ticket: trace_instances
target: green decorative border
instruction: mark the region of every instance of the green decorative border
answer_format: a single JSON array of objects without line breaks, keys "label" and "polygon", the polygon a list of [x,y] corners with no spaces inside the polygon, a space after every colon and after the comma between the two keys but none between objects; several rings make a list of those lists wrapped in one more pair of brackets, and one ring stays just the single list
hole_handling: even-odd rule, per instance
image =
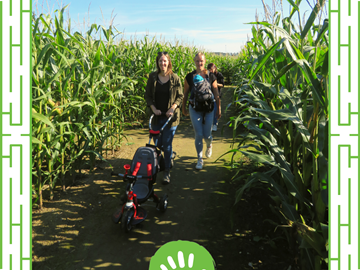
[{"label": "green decorative border", "polygon": [[[2,84],[3,80],[2,76],[3,70],[2,65],[3,61],[3,57],[2,53],[3,49],[2,43],[3,45],[3,15],[2,17],[3,11],[3,3],[1,0],[0,5],[0,94],[0,111],[1,121],[2,123],[3,115],[3,110],[2,106],[3,102],[2,100],[3,86]],[[2,182],[3,160],[3,155],[2,157],[3,149],[3,137],[2,124],[0,124],[0,153],[1,157],[0,166],[0,193],[2,197],[3,191],[2,186]],[[3,222],[2,213],[3,206],[2,204],[2,200],[0,200],[0,237],[2,244],[1,246],[0,244],[0,269],[3,269],[3,245],[2,226]]]},{"label": "green decorative border", "polygon": [[[29,125],[29,130],[25,130],[19,131],[26,134],[16,134],[25,138],[25,144],[20,144],[12,134],[4,134],[4,129],[2,123],[0,126],[0,152],[1,156],[0,167],[0,192],[1,196],[0,203],[0,237],[2,244],[0,247],[0,269],[12,269],[16,266],[12,265],[12,260],[15,254],[10,254],[8,259],[4,257],[10,245],[14,244],[14,234],[13,229],[16,227],[20,228],[20,249],[17,250],[20,260],[17,264],[20,265],[20,270],[22,270],[24,261],[28,261],[30,269],[32,269],[32,256],[31,252],[32,246],[31,236],[32,232],[31,223],[31,159],[31,115],[32,109],[31,102],[31,73],[32,61],[31,57],[32,45],[31,41],[32,33],[31,20],[32,0],[21,0],[15,4],[11,1],[0,1],[0,87],[0,103],[1,123],[4,117],[9,117],[10,121],[10,126],[20,127]],[[16,76],[16,80],[19,80],[19,107],[20,117],[19,122],[14,122],[13,117],[13,103],[9,104],[9,111],[4,112],[3,103],[3,91],[14,92],[12,81],[13,76]],[[15,164],[20,167],[19,182],[20,186],[15,186],[12,178],[8,179],[3,179],[4,161],[6,158],[12,168],[15,161],[20,163]],[[12,70],[14,66],[19,65],[23,66],[23,61],[24,53],[29,59],[30,62],[28,67],[29,81],[28,86],[24,81],[24,77]],[[19,17],[18,25],[20,37],[20,44],[13,44],[13,37],[16,27],[8,24],[7,17],[14,16],[15,12]],[[22,204],[13,205],[12,202],[14,198],[12,192],[20,192],[19,195],[24,195],[25,189],[30,194],[26,194],[30,199]],[[3,64],[9,71],[9,89],[4,89],[3,78]],[[9,241],[5,244],[3,230],[3,223],[9,219]],[[12,49],[16,47],[20,48],[20,62],[12,62]],[[27,101],[29,105],[29,118],[24,118],[23,106]],[[17,214],[20,213],[19,221],[14,223],[14,207],[19,207]],[[23,27],[29,27],[29,33],[28,40],[24,40],[24,31]],[[20,161],[16,160],[13,151],[15,147],[19,149]],[[30,254],[23,254],[24,243],[29,243],[29,250]],[[29,233],[24,240],[23,228],[26,232],[28,224],[30,224]],[[5,207],[10,210],[8,218],[3,216]],[[9,190],[4,190],[4,181],[9,181]],[[9,54],[9,63],[4,63],[4,55]],[[27,90],[29,93],[29,100],[24,100],[24,94]],[[30,220],[24,220],[23,214],[28,212]],[[23,179],[27,172],[30,180],[29,183]],[[9,51],[4,52],[4,44],[7,44]],[[29,16],[28,21],[24,21],[23,15]],[[5,36],[4,29],[9,29],[9,34]],[[4,144],[4,138],[11,143],[10,145]],[[29,149],[29,155],[25,154],[24,148]],[[28,9],[23,9],[24,3],[28,4]],[[29,162],[28,172],[23,171],[26,167]],[[10,151],[9,155],[4,155],[4,151]],[[28,50],[25,54],[22,50]],[[6,133],[11,133],[7,129]],[[29,88],[23,88],[29,86]]]},{"label": "green decorative border", "polygon": [[[348,163],[347,167],[351,168],[351,160],[357,159],[357,163],[358,179],[360,178],[359,170],[360,166],[360,108],[360,95],[359,91],[360,83],[360,70],[359,66],[360,60],[360,53],[358,47],[358,58],[352,58],[351,50],[355,50],[352,44],[352,40],[358,39],[358,46],[360,46],[360,21],[357,17],[357,37],[351,34],[351,30],[354,25],[347,27],[348,31],[348,44],[342,44],[341,39],[342,23],[347,24],[348,18],[343,13],[344,4],[342,7],[340,0],[329,0],[329,7],[330,12],[329,19],[329,24],[330,76],[329,80],[330,86],[338,87],[337,91],[330,91],[329,96],[330,106],[332,99],[335,95],[338,99],[337,104],[338,110],[330,111],[329,117],[336,114],[338,118],[336,134],[331,133],[331,121],[329,121],[329,192],[329,269],[331,269],[331,265],[333,261],[337,261],[337,270],[343,270],[341,260],[344,264],[348,263],[348,269],[351,269],[351,258],[355,253],[360,258],[360,251],[359,247],[360,241],[360,226],[357,227],[358,235],[358,242],[357,247],[351,247],[352,251],[348,256],[340,254],[342,253],[341,237],[345,236],[340,234],[341,227],[348,227],[348,246],[353,242],[351,230],[357,229],[352,227],[352,221],[357,220],[360,225],[360,201],[358,198],[358,209],[357,218],[352,211],[353,207],[351,202],[352,198],[351,191],[352,187],[351,178],[347,178],[348,186],[347,190],[341,189],[341,184],[345,181],[343,172],[347,165],[343,163],[341,168],[341,148],[348,148]],[[350,85],[355,76],[352,72],[356,73],[351,67],[357,60],[358,86],[358,108],[352,107],[350,102],[346,108],[341,107],[341,98],[346,92],[350,93],[354,91]],[[357,134],[348,134],[352,137],[357,137],[357,148],[358,152],[357,156],[351,155],[352,145],[346,141],[346,136],[342,136],[341,128],[347,129],[350,127],[356,127],[357,124]],[[348,73],[336,74],[331,74],[335,69],[341,65],[341,59],[347,56],[341,54],[341,47],[348,47]],[[338,188],[337,195],[341,195],[342,201],[337,205],[333,205],[331,199],[332,187]],[[348,221],[344,224],[341,223],[341,204],[348,204]],[[332,238],[333,232],[337,232],[337,258],[331,256]],[[337,25],[338,40],[331,43],[331,35],[334,24]],[[331,174],[332,168],[331,163],[333,159],[337,160],[337,175]],[[348,79],[348,90],[341,88],[341,79]],[[347,123],[342,123],[340,117],[342,113],[348,113],[348,118]],[[353,16],[351,10],[352,5],[351,0],[348,0],[348,9],[347,16]],[[337,51],[338,55],[336,61],[331,61],[331,51]],[[331,15],[335,13],[338,15],[338,21],[332,25]],[[351,115],[358,115],[358,122],[351,122]],[[337,214],[337,222],[331,224],[331,216]],[[332,156],[332,149],[337,149],[337,156]],[[360,2],[357,1],[357,6],[358,14],[360,14]],[[332,4],[337,3],[337,10],[332,10]],[[360,194],[360,184],[358,180],[358,184],[357,194]],[[357,269],[360,269],[360,260],[358,260]],[[348,195],[346,199],[344,195],[346,191]],[[356,181],[357,179],[352,179],[352,181]],[[340,178],[343,174],[343,179]]]}]

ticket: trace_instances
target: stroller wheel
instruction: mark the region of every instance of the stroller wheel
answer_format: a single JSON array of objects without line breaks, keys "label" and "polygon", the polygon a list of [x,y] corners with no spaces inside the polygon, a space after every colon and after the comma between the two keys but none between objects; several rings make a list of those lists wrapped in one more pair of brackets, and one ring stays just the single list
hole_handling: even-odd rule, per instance
[{"label": "stroller wheel", "polygon": [[165,212],[167,210],[168,202],[168,197],[166,193],[160,200],[159,203],[158,208],[160,211],[161,212]]},{"label": "stroller wheel", "polygon": [[128,233],[132,228],[131,222],[134,215],[134,210],[132,209],[130,209],[125,212],[124,212],[122,216],[121,225],[125,232]]}]

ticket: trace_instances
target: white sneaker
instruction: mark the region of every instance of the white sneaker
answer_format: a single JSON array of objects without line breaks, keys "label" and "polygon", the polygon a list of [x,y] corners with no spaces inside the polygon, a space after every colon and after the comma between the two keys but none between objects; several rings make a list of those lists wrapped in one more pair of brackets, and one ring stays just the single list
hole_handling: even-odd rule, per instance
[{"label": "white sneaker", "polygon": [[212,131],[217,131],[217,125],[212,125]]},{"label": "white sneaker", "polygon": [[203,159],[201,158],[199,158],[197,162],[196,169],[201,170],[203,166]]},{"label": "white sneaker", "polygon": [[206,157],[209,158],[211,157],[212,153],[212,145],[209,146],[211,147],[207,147],[206,153]]}]

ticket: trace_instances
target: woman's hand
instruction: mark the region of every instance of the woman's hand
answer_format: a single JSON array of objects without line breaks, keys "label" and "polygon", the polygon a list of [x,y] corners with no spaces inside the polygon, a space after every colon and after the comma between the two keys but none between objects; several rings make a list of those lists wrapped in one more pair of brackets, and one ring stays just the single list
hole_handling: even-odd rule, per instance
[{"label": "woman's hand", "polygon": [[166,115],[169,119],[169,117],[174,115],[174,110],[172,107],[166,112]]},{"label": "woman's hand", "polygon": [[216,118],[219,120],[221,117],[221,111],[217,110],[216,114]]},{"label": "woman's hand", "polygon": [[218,121],[221,117],[221,101],[219,97],[217,97],[216,104],[215,106],[217,106],[216,117]]},{"label": "woman's hand", "polygon": [[154,114],[158,116],[161,115],[161,111],[157,109],[156,108],[156,107],[152,105],[151,108]]},{"label": "woman's hand", "polygon": [[187,110],[183,108],[182,112],[184,116],[189,116],[189,110]]}]

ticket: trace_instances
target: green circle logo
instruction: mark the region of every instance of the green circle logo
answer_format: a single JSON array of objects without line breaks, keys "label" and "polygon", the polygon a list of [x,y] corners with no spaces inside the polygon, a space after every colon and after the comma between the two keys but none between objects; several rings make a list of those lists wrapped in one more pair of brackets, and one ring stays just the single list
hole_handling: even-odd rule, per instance
[{"label": "green circle logo", "polygon": [[203,247],[195,242],[185,241],[174,241],[167,243],[160,248],[150,260],[150,265],[149,270],[169,270],[178,269],[189,270],[187,269],[196,270],[215,270],[215,262],[212,257],[210,253]]}]

